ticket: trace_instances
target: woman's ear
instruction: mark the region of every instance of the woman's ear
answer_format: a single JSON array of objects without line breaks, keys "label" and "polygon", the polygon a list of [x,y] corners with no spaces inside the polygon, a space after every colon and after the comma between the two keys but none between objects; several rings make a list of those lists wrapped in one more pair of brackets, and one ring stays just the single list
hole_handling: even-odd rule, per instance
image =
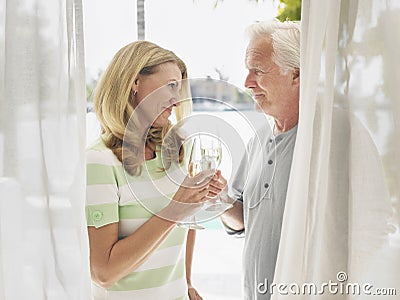
[{"label": "woman's ear", "polygon": [[133,91],[134,89],[135,95],[137,93],[138,89],[139,80],[137,77],[134,81],[134,83],[132,87]]},{"label": "woman's ear", "polygon": [[300,84],[300,71],[297,67],[296,69],[292,71],[292,76],[293,84],[298,85]]},{"label": "woman's ear", "polygon": [[137,77],[134,81],[134,84],[132,85],[129,97],[129,101],[132,106],[135,107],[136,107],[136,96],[138,92],[138,79]]}]

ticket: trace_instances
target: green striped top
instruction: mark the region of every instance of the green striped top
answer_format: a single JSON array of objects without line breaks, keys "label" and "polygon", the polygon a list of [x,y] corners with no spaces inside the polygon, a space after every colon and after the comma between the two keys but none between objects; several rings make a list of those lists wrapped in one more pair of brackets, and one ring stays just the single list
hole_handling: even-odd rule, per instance
[{"label": "green striped top", "polygon": [[[130,176],[124,169],[121,163],[110,149],[106,147],[100,137],[93,145],[89,147],[86,154],[87,167],[86,217],[88,226],[100,227],[115,222],[119,222],[119,239],[129,236],[150,218],[168,204],[178,188],[184,176],[182,165],[172,164],[168,171],[163,171],[162,159],[159,148],[156,149],[156,158],[144,162],[141,176]],[[185,250],[187,230],[176,226],[166,239],[150,257],[139,268],[116,283],[110,288],[106,290],[93,284],[93,292],[95,300],[105,299],[109,300],[148,299],[188,299],[185,269]]]}]

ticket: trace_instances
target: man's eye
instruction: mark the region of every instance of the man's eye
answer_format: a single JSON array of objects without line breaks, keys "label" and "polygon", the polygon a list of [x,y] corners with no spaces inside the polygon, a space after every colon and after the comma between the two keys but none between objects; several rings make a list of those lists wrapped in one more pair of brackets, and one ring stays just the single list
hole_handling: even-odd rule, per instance
[{"label": "man's eye", "polygon": [[258,69],[255,69],[254,72],[256,75],[262,75],[264,72]]}]

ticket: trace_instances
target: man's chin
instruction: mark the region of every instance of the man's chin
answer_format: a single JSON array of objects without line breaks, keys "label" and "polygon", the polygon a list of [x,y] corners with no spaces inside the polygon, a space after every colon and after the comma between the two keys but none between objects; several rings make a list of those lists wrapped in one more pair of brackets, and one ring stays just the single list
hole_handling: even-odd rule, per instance
[{"label": "man's chin", "polygon": [[270,111],[266,109],[268,108],[264,107],[264,109],[258,104],[256,102],[255,106],[256,112],[265,114],[269,116],[271,116],[270,113]]},{"label": "man's chin", "polygon": [[264,112],[258,103],[255,103],[255,108],[257,112],[264,113]]}]

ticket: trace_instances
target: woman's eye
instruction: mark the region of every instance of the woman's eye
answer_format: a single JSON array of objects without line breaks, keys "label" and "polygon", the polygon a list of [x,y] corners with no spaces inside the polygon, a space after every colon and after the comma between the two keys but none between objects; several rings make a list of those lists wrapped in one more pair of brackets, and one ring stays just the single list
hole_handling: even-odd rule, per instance
[{"label": "woman's eye", "polygon": [[172,82],[167,85],[172,89],[176,89],[178,85],[176,82]]}]

